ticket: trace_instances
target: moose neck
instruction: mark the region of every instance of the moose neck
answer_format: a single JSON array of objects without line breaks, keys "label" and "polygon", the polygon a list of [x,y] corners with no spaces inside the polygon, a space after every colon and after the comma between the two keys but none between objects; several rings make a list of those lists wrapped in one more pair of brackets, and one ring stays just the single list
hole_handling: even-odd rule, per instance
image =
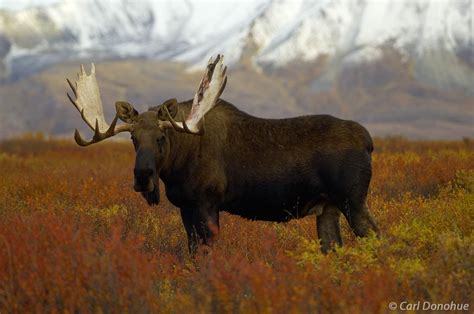
[{"label": "moose neck", "polygon": [[[194,135],[178,132],[173,129],[168,129],[167,134],[169,145],[168,155],[165,159],[160,172],[160,177],[166,185],[169,182],[178,182],[181,180],[186,180],[190,165],[189,163],[198,163],[200,158],[201,148],[201,136]],[[192,106],[192,99],[179,104],[179,108],[176,117],[183,117],[188,116]],[[183,120],[178,118],[177,122]]]},{"label": "moose neck", "polygon": [[188,134],[180,133],[170,129],[168,133],[169,148],[167,156],[164,161],[160,173],[160,177],[166,185],[169,182],[179,181],[179,178],[185,177],[178,174],[183,173],[189,168],[188,163],[191,160],[195,160],[198,158],[199,150],[200,137],[198,136]]}]

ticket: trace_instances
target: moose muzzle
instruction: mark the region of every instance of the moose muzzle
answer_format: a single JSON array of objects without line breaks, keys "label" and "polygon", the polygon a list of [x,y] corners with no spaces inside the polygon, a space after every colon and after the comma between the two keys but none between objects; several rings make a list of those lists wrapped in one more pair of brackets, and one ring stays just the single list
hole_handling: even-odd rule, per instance
[{"label": "moose muzzle", "polygon": [[153,177],[154,172],[153,169],[134,169],[134,175],[135,179],[134,186],[134,190],[137,192],[150,192],[154,190],[154,186]]},{"label": "moose muzzle", "polygon": [[137,151],[135,166],[134,171],[134,190],[137,192],[150,192],[154,190],[154,178],[156,174],[154,157],[152,151],[145,149],[141,149]]}]

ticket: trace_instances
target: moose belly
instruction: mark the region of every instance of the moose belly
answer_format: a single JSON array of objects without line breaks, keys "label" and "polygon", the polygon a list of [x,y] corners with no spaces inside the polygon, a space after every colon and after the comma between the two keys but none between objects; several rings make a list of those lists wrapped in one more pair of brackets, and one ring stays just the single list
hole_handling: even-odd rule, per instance
[{"label": "moose belly", "polygon": [[250,186],[236,195],[224,206],[223,210],[240,216],[248,219],[269,221],[284,222],[292,219],[299,218],[315,213],[318,214],[322,211],[322,207],[327,203],[327,196],[319,188],[312,186],[312,187],[297,185],[282,185],[276,186],[271,183],[265,186],[260,185],[256,186]]}]

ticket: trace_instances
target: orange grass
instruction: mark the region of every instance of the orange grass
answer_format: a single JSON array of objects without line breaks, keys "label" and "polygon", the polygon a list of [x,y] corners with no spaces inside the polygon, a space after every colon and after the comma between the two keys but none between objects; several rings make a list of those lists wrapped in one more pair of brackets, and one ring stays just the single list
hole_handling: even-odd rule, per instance
[{"label": "orange grass", "polygon": [[87,148],[80,148],[70,142],[30,136],[0,143],[0,313],[51,312],[161,312],[166,313],[201,312],[286,313],[309,312],[336,313],[387,313],[389,302],[416,301],[470,303],[470,311],[474,305],[474,144],[468,140],[460,142],[418,142],[395,138],[376,140],[373,158],[373,178],[368,203],[382,230],[382,238],[356,239],[343,221],[345,246],[325,256],[319,252],[313,216],[283,224],[251,221],[226,214],[221,215],[222,230],[212,251],[193,260],[188,257],[185,235],[177,209],[167,202],[164,194],[160,206],[150,208],[132,188],[133,149],[130,143],[103,143]]}]

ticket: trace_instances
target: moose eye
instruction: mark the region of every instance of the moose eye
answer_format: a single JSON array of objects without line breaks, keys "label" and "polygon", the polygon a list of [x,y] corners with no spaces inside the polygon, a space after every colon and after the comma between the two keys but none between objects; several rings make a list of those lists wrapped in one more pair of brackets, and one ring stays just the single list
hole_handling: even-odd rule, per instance
[{"label": "moose eye", "polygon": [[157,141],[158,144],[161,145],[165,142],[165,138],[166,137],[162,136],[158,138]]}]

